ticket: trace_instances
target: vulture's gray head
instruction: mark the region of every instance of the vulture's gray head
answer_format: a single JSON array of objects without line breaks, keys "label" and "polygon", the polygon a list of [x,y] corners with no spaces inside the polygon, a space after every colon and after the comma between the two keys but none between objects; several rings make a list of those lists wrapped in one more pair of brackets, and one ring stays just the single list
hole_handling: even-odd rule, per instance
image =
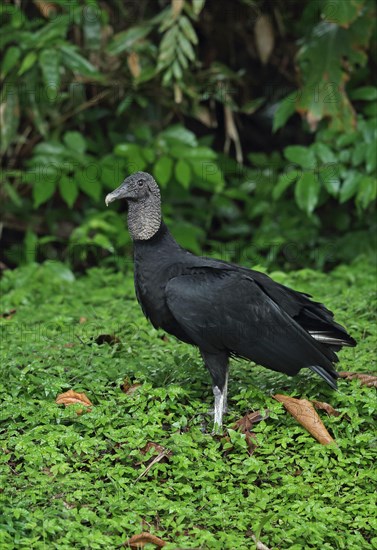
[{"label": "vulture's gray head", "polygon": [[124,199],[128,202],[128,227],[133,240],[146,240],[151,238],[159,229],[161,222],[161,197],[159,188],[153,177],[148,173],[139,171],[127,177],[119,187],[107,195],[105,199],[106,206],[115,200]]}]

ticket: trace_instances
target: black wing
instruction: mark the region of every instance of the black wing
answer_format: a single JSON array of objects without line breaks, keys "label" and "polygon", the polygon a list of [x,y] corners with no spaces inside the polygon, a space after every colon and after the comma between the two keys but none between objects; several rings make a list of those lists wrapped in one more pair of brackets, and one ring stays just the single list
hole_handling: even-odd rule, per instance
[{"label": "black wing", "polygon": [[206,268],[201,272],[175,277],[168,282],[165,292],[168,307],[179,325],[202,350],[212,353],[224,350],[232,354],[250,359],[259,364],[274,370],[292,375],[296,374],[302,367],[319,367],[318,373],[333,385],[332,377],[337,378],[332,364],[337,358],[332,350],[319,344],[287,313],[276,304],[249,275],[237,271]]}]

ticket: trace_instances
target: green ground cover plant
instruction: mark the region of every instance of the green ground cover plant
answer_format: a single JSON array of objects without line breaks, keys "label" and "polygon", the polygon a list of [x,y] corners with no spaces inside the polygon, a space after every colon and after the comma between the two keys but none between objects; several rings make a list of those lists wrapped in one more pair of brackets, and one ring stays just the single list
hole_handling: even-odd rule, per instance
[{"label": "green ground cover plant", "polygon": [[[0,548],[21,550],[55,548],[60,550],[117,548],[131,536],[144,530],[156,534],[168,543],[167,548],[235,549],[248,550],[254,547],[253,534],[271,549],[377,549],[375,502],[377,444],[375,388],[364,387],[357,381],[339,381],[339,392],[330,391],[318,378],[304,372],[293,379],[238,361],[231,364],[230,405],[223,436],[210,436],[212,418],[207,414],[212,401],[209,379],[195,350],[153,329],[143,317],[134,295],[131,267],[125,261],[120,271],[94,267],[82,276],[75,275],[64,264],[50,261],[40,265],[33,263],[4,273],[0,283],[1,299],[1,368]],[[358,347],[341,352],[341,370],[360,372],[375,372],[377,338],[375,285],[377,268],[371,258],[363,256],[326,274],[306,269],[287,274],[275,272],[272,277],[324,301],[358,341]],[[320,446],[271,396],[277,392],[329,402],[342,414],[338,417],[321,416],[337,445]],[[250,456],[244,435],[234,429],[234,423],[248,411],[269,409],[269,417],[254,426],[257,446]],[[92,410],[77,415],[80,406],[62,407],[54,403],[57,395],[71,388],[86,394],[93,404]],[[146,470],[158,453],[153,443],[165,448],[167,456]],[[124,393],[124,384],[140,384],[133,393]]]}]

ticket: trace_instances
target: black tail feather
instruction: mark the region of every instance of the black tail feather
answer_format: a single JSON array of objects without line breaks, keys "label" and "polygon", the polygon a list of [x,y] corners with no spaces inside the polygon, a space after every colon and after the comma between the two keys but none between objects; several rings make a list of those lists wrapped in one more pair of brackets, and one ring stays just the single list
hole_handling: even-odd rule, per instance
[{"label": "black tail feather", "polygon": [[311,370],[320,376],[326,381],[329,386],[335,390],[337,390],[337,384],[336,379],[340,377],[339,376],[337,372],[335,370],[331,372],[322,367],[317,365],[314,365],[309,367]]}]

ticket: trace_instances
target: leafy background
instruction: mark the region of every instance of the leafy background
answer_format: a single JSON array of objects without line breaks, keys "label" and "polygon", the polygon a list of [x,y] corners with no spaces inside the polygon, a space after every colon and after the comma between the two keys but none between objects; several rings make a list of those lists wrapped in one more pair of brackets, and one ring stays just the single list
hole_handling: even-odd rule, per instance
[{"label": "leafy background", "polygon": [[76,270],[101,262],[112,265],[131,252],[121,204],[105,211],[103,196],[134,170],[149,170],[163,188],[165,219],[182,245],[196,252],[203,251],[234,260],[293,268],[309,265],[327,269],[373,248],[375,232],[374,207],[376,196],[376,76],[375,3],[371,0],[332,0],[290,1],[244,0],[209,2],[193,0],[122,2],[78,1],[26,2],[1,1],[1,170],[2,264],[13,266],[47,258],[68,260]]},{"label": "leafy background", "polygon": [[[375,370],[376,348],[376,152],[377,85],[375,4],[373,0],[125,0],[0,0],[0,119],[1,125],[0,248],[0,445],[0,547],[9,550],[119,548],[129,536],[148,530],[168,542],[167,548],[253,549],[253,535],[273,549],[377,549],[375,509],[376,411],[375,389],[340,380],[340,392],[333,392],[308,372],[292,379],[240,361],[232,365],[229,410],[223,437],[209,437],[212,418],[207,415],[212,399],[208,377],[195,350],[152,328],[139,309],[133,292],[131,244],[125,223],[125,206],[117,202],[106,210],[103,197],[134,170],[150,170],[162,187],[164,218],[180,243],[191,250],[266,270],[278,281],[305,292],[326,303],[357,340],[358,347],[342,351],[341,369],[366,373]],[[328,401],[341,413],[339,417],[321,417],[338,444],[324,447],[314,441],[270,395],[277,392]],[[269,417],[254,427],[256,448],[250,457],[245,436],[233,427],[250,408],[269,411]],[[80,416],[75,407],[62,408],[55,404],[56,395],[71,388],[88,394],[94,409]],[[169,451],[169,456],[148,469],[156,455],[151,442]],[[134,395],[123,392],[125,383],[141,384]]]}]

